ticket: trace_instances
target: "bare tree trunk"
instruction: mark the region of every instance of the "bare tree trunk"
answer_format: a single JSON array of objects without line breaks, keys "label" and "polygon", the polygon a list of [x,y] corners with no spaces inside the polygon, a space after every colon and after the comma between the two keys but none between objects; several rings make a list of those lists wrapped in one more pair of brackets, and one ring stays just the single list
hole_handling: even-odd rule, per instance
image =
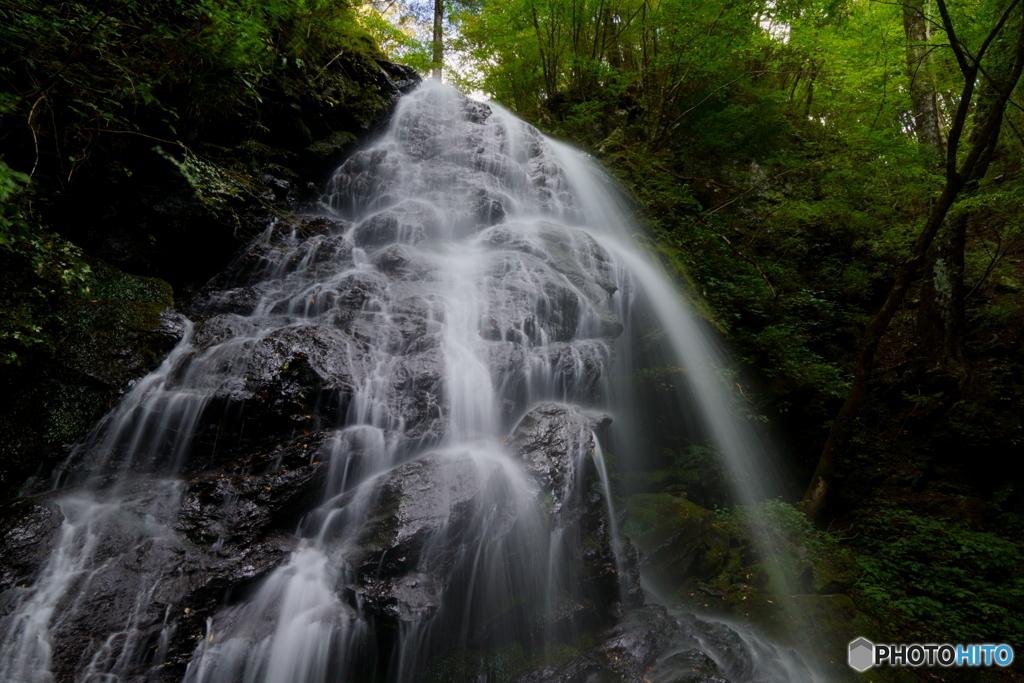
[{"label": "bare tree trunk", "polygon": [[[968,377],[964,349],[964,252],[966,240],[966,216],[960,216],[941,227],[926,257],[921,285],[921,305],[917,312],[917,328],[920,347],[924,351],[929,372],[934,376],[951,378],[959,386]],[[914,117],[914,127],[919,143],[934,152],[936,163],[941,161],[943,146],[934,74],[931,61],[930,23],[927,13],[929,0],[909,0],[903,4],[903,19],[907,44],[907,71]]]},{"label": "bare tree trunk", "polygon": [[[970,371],[965,352],[965,289],[964,285],[966,234],[971,217],[970,213],[965,212],[948,221],[938,235],[926,261],[921,296],[921,306],[918,311],[918,326],[919,338],[926,355],[929,374],[936,379],[947,379],[961,387],[969,378]],[[1009,74],[999,72],[997,64],[980,86],[974,115],[978,118],[989,116],[994,108],[1006,106],[1000,100],[999,92]],[[965,191],[971,191],[986,175],[995,151],[994,140],[985,150],[965,187]],[[971,144],[979,142],[972,133]]]},{"label": "bare tree trunk", "polygon": [[907,68],[914,119],[914,129],[919,142],[937,151],[937,163],[941,159],[943,144],[938,106],[934,72],[932,67],[930,37],[930,23],[927,16],[927,0],[905,0],[903,7],[903,20],[907,44],[906,54]]},{"label": "bare tree trunk", "polygon": [[[910,255],[901,267],[885,301],[865,330],[851,388],[831,428],[825,446],[799,508],[812,520],[824,505],[827,493],[853,431],[857,417],[868,396],[868,384],[878,347],[889,325],[901,306],[904,297],[946,217],[964,187],[978,180],[987,169],[998,139],[1007,102],[1020,77],[1024,61],[1024,19],[1020,15],[1020,0],[1012,0],[973,58],[969,57],[959,42],[944,0],[937,0],[944,27],[964,78],[964,83],[950,130],[946,155],[946,180],[942,192],[932,206],[925,224],[915,243]],[[993,83],[994,97],[976,109],[967,153],[960,162],[959,149],[968,115],[976,101],[975,88],[983,56],[1012,17],[1013,38],[1003,41],[1007,50],[999,56],[1003,58],[987,71],[1006,76]]]},{"label": "bare tree trunk", "polygon": [[443,56],[443,17],[444,9],[443,0],[435,0],[434,5],[433,30],[433,52],[432,59],[433,63],[432,74],[432,78],[440,81],[442,78]]},{"label": "bare tree trunk", "polygon": [[927,372],[933,379],[949,380],[951,385],[960,386],[967,380],[968,372],[965,350],[964,276],[967,216],[963,214],[947,222],[940,231],[926,258],[921,285],[921,304],[917,312],[917,338],[926,358]]}]

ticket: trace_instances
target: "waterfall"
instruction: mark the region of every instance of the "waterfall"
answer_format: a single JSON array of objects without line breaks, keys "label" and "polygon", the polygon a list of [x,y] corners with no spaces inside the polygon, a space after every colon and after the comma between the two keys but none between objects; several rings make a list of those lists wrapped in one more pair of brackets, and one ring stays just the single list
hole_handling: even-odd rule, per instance
[{"label": "waterfall", "polygon": [[581,646],[605,632],[609,648],[630,629],[647,629],[650,653],[629,648],[602,666],[628,681],[653,666],[650,680],[673,681],[680,671],[714,665],[733,681],[811,681],[815,678],[797,655],[732,626],[645,606],[635,551],[617,530],[608,454],[620,470],[643,458],[646,424],[631,377],[639,344],[686,367],[689,380],[680,397],[724,456],[741,501],[761,500],[773,485],[755,434],[734,414],[719,372],[721,357],[676,289],[631,237],[636,228],[611,185],[584,155],[548,138],[499,107],[475,102],[434,81],[401,99],[387,132],[338,168],[320,201],[295,220],[277,220],[187,307],[187,333],[161,367],[139,382],[59,468],[47,505],[62,520],[53,533],[51,554],[33,580],[2,597],[0,680],[22,683],[182,680],[187,683],[324,683],[343,680],[392,682],[491,680],[583,681],[593,664]]}]

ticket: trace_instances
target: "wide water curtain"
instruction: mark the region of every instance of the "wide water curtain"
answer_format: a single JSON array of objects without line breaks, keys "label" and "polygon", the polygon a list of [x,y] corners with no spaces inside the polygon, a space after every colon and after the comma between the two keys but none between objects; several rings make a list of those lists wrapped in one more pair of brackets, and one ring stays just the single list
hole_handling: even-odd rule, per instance
[{"label": "wide water curtain", "polygon": [[[513,644],[532,653],[574,637],[583,619],[596,626],[608,622],[607,607],[622,600],[620,577],[627,576],[625,600],[640,603],[635,576],[620,572],[600,471],[597,433],[611,419],[588,409],[601,403],[603,372],[622,327],[611,310],[611,296],[625,284],[610,256],[579,225],[581,217],[562,169],[539,134],[515,119],[468,100],[449,88],[429,85],[402,101],[387,136],[340,167],[324,199],[331,232],[311,238],[344,245],[320,265],[290,271],[265,289],[255,313],[278,334],[307,334],[330,346],[314,372],[337,379],[336,414],[322,416],[338,429],[329,446],[331,467],[346,473],[332,478],[319,508],[304,521],[301,548],[246,600],[217,614],[188,671],[188,681],[327,681],[334,673],[371,665],[391,680],[420,680],[432,668],[465,668],[465,654]],[[594,544],[593,556],[580,560],[578,549],[585,539]],[[364,292],[353,307],[352,291]]]},{"label": "wide water curtain", "polygon": [[[139,383],[61,467],[52,504],[39,512],[54,527],[51,554],[34,581],[7,596],[1,624],[0,680],[23,683],[184,680],[188,683],[315,683],[365,681],[582,680],[600,668],[625,680],[651,670],[668,683],[707,660],[737,681],[811,680],[799,660],[744,632],[644,604],[635,551],[617,529],[608,451],[621,471],[642,458],[649,429],[630,376],[642,356],[685,360],[692,379],[681,395],[695,429],[721,444],[738,472],[753,473],[751,438],[730,415],[713,370],[715,354],[675,290],[630,241],[631,227],[610,185],[583,158],[497,107],[474,102],[435,81],[402,98],[385,135],[346,160],[302,220],[276,222],[186,306],[185,337],[160,368]],[[600,663],[585,652],[601,633],[605,650],[621,653]],[[765,476],[746,476],[748,498]]]}]

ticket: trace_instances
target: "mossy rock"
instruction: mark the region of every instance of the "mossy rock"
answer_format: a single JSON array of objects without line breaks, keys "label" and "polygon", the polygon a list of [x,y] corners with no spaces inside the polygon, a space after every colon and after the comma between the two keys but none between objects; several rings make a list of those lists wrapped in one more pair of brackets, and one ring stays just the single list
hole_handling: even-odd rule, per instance
[{"label": "mossy rock", "polygon": [[860,571],[859,567],[853,554],[848,549],[843,549],[836,552],[827,554],[813,566],[812,588],[815,592],[823,594],[844,593],[848,592],[853,585]]},{"label": "mossy rock", "polygon": [[520,643],[511,643],[506,645],[479,652],[466,652],[453,654],[443,658],[433,664],[427,674],[427,683],[455,683],[468,680],[485,680],[497,683],[507,683],[513,681],[516,674],[527,668],[531,662]]},{"label": "mossy rock", "polygon": [[318,140],[307,147],[306,149],[320,159],[326,161],[332,161],[338,158],[358,140],[357,136],[350,132],[346,131],[335,131],[325,138]]},{"label": "mossy rock", "polygon": [[728,535],[712,524],[714,517],[712,512],[685,499],[668,493],[636,494],[626,501],[627,519],[623,530],[642,554],[642,568],[665,588],[674,592],[684,587],[693,577],[694,568],[703,578],[712,575],[719,570],[728,550]]},{"label": "mossy rock", "polygon": [[9,490],[18,487],[30,476],[44,477],[70,446],[81,439],[106,412],[112,408],[133,382],[155,368],[181,338],[182,326],[170,310],[174,294],[169,284],[159,279],[129,275],[103,262],[94,261],[86,297],[70,301],[54,354],[4,376],[3,403],[0,413],[0,487]]},{"label": "mossy rock", "polygon": [[642,494],[632,495],[626,502],[627,520],[624,530],[630,536],[630,540],[641,550],[648,553],[653,552],[677,540],[688,531],[702,535],[712,523],[713,513],[681,497],[666,493]]},{"label": "mossy rock", "polygon": [[102,261],[90,261],[90,274],[85,284],[88,288],[86,301],[97,302],[113,301],[124,302],[134,302],[158,304],[165,308],[174,304],[174,295],[170,284],[158,278],[130,275]]},{"label": "mossy rock", "polygon": [[173,323],[165,316],[168,305],[143,301],[80,301],[75,305],[69,331],[58,347],[62,365],[61,374],[69,379],[77,375],[94,379],[119,391],[123,390],[129,382],[156,366],[177,340]]}]

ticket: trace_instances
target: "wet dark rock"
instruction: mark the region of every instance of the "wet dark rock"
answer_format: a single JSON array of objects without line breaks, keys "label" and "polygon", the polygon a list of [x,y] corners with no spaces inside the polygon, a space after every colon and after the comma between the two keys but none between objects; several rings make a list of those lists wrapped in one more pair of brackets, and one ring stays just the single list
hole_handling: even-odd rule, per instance
[{"label": "wet dark rock", "polygon": [[520,251],[541,258],[545,258],[545,252],[531,240],[526,237],[523,233],[509,226],[501,225],[487,229],[481,233],[481,243],[493,248]]},{"label": "wet dark rock", "polygon": [[526,350],[522,344],[510,341],[493,342],[487,346],[487,361],[496,395],[499,399],[502,417],[507,420],[522,414],[526,408],[528,385],[536,391],[546,391],[576,403],[593,404],[600,398],[600,382],[611,360],[612,352],[611,343],[603,340],[582,340],[571,342],[556,342]]},{"label": "wet dark rock", "polygon": [[516,683],[588,683],[592,681],[604,681],[620,683],[639,683],[646,680],[645,675],[658,659],[681,635],[679,623],[661,606],[649,605],[628,612],[613,626],[598,636],[598,643],[591,652],[574,657],[559,668],[542,667],[526,672],[516,679]]},{"label": "wet dark rock", "polygon": [[595,447],[593,432],[611,424],[611,417],[605,414],[581,410],[564,404],[545,403],[536,407],[521,419],[506,442],[506,446],[540,482],[545,489],[552,492],[555,496],[554,511],[558,511],[568,501],[577,468],[586,465]]},{"label": "wet dark rock", "polygon": [[[545,403],[536,407],[523,417],[504,444],[537,479],[544,491],[550,494],[550,510],[555,524],[564,527],[577,527],[581,540],[578,556],[580,562],[578,581],[596,596],[600,604],[611,607],[612,612],[641,605],[645,599],[639,583],[638,556],[626,538],[613,538],[605,494],[592,457],[597,446],[594,434],[612,422],[609,416],[563,404]],[[621,598],[624,604],[616,605]]]},{"label": "wet dark rock", "polygon": [[526,352],[522,344],[508,341],[506,342],[493,342],[487,346],[487,361],[494,388],[499,401],[502,417],[507,420],[523,411],[527,397],[527,385]]},{"label": "wet dark rock", "polygon": [[337,235],[344,234],[351,227],[351,223],[335,217],[320,215],[300,217],[296,224],[298,231],[303,235],[309,237],[317,235]]},{"label": "wet dark rock", "polygon": [[258,284],[230,289],[200,292],[189,301],[185,309],[189,314],[195,317],[206,315],[229,314],[243,316],[251,314],[259,303],[263,295],[263,287]]},{"label": "wet dark rock", "polygon": [[[313,419],[315,412],[332,412],[352,390],[352,371],[362,359],[358,353],[349,352],[352,340],[340,330],[325,326],[310,325],[284,329],[255,343],[245,359],[245,376],[231,380],[218,388],[216,398],[229,404],[245,404],[251,418],[261,415],[302,423]],[[207,328],[198,337],[202,342],[215,341],[220,337],[209,338]],[[240,347],[236,353],[247,353]]]},{"label": "wet dark rock", "polygon": [[326,462],[313,462],[291,470],[281,470],[260,475],[226,474],[212,474],[194,478],[188,482],[187,494],[184,498],[174,528],[196,543],[204,544],[243,543],[251,540],[252,536],[270,527],[285,528],[294,526],[301,511],[307,510],[318,500],[328,469]]},{"label": "wet dark rock", "polygon": [[506,212],[503,204],[500,198],[490,195],[485,194],[478,198],[474,204],[473,209],[479,226],[488,227],[503,222],[506,216]]},{"label": "wet dark rock", "polygon": [[479,124],[483,124],[491,115],[491,109],[487,104],[466,98],[462,99],[462,109],[466,120]]},{"label": "wet dark rock", "polygon": [[469,456],[428,454],[398,467],[384,475],[376,485],[375,499],[366,516],[368,521],[360,539],[362,565],[367,567],[376,566],[378,555],[408,556],[414,557],[432,535],[445,528],[458,529],[466,524],[472,511],[472,503],[481,490],[480,476]]},{"label": "wet dark rock", "polygon": [[373,196],[373,190],[393,177],[397,171],[397,167],[388,157],[387,150],[374,150],[372,151],[358,151],[348,158],[336,172],[331,182],[330,190],[333,195],[352,199],[353,206],[347,207],[354,212],[366,208],[366,198]]},{"label": "wet dark rock", "polygon": [[577,402],[592,402],[598,398],[599,385],[611,360],[611,343],[602,341],[578,341],[569,343],[558,342],[542,347],[534,348],[531,352],[531,360],[537,364],[544,375],[551,378],[555,391]]},{"label": "wet dark rock", "polygon": [[[390,372],[394,393],[386,408],[392,425],[404,424],[407,437],[428,439],[439,436],[442,430],[443,395],[440,390],[445,374],[444,360],[439,348],[425,340],[418,346],[412,345],[415,340],[425,335],[426,324],[414,318],[400,318],[395,326],[384,332],[394,332],[393,340],[382,339],[380,331],[357,322],[349,322],[350,334],[331,325],[313,324],[286,327],[225,358],[225,362],[245,363],[245,374],[218,387],[209,420],[237,406],[249,420],[265,420],[252,426],[263,431],[292,428],[296,425],[311,425],[320,420],[332,421],[346,410],[357,382],[374,368],[375,349],[389,346],[396,350],[406,347],[407,353],[396,361]],[[246,320],[225,317],[206,321],[197,332],[197,346],[206,347],[234,336],[238,326],[248,324]],[[347,295],[355,300],[367,300],[368,292],[349,290]]]},{"label": "wet dark rock", "polygon": [[558,680],[555,676],[559,670],[554,667],[546,666],[536,668],[532,669],[520,675],[513,680],[513,683],[551,683]]},{"label": "wet dark rock", "polygon": [[396,398],[390,406],[394,424],[403,424],[406,438],[420,441],[425,445],[438,442],[444,433],[447,426],[442,416],[447,412],[448,402],[442,390],[446,375],[446,369],[442,352],[438,346],[433,345],[418,353],[409,355],[396,365],[392,374],[392,386],[396,391]]},{"label": "wet dark rock", "polygon": [[620,620],[597,637],[597,645],[589,652],[574,657],[560,667],[540,667],[527,671],[514,680],[518,683],[587,683],[597,680],[618,683],[728,683],[735,680],[750,680],[755,657],[736,632],[724,624],[702,621],[690,615],[676,617],[659,605],[649,605],[626,612]]},{"label": "wet dark rock", "polygon": [[[538,300],[537,323],[551,327],[548,331],[547,341],[566,341],[573,336],[615,338],[623,332],[623,325],[608,308],[609,295],[617,290],[610,278],[608,254],[584,231],[546,223],[538,233],[510,223],[486,229],[481,236],[483,243],[493,248],[525,255],[518,260],[508,254],[496,257],[495,280],[511,292],[506,304],[523,305],[518,296],[521,290],[528,294],[525,306],[529,310],[529,302]],[[535,344],[539,335],[513,322],[531,319],[528,311],[510,316],[514,330],[524,332]],[[593,270],[584,270],[580,262],[587,263]],[[558,310],[562,305],[567,309],[563,312]]]},{"label": "wet dark rock", "polygon": [[422,621],[432,615],[440,605],[445,582],[432,575],[415,572],[403,576],[380,579],[372,577],[364,577],[354,591],[364,603],[371,606],[379,614],[397,620],[408,622]]},{"label": "wet dark rock", "polygon": [[[296,542],[292,534],[301,514],[317,504],[329,469],[325,446],[334,435],[327,431],[280,443],[265,442],[229,461],[216,460],[205,463],[210,467],[222,466],[182,482],[156,479],[129,480],[120,487],[118,516],[105,520],[94,557],[105,559],[101,569],[89,574],[88,590],[76,584],[70,592],[78,596],[79,607],[54,631],[54,672],[57,680],[70,680],[88,664],[104,671],[102,641],[95,638],[97,633],[111,634],[115,653],[126,643],[140,670],[154,665],[154,677],[163,661],[171,679],[180,680],[182,668],[191,657],[196,637],[203,637],[206,621],[221,605],[231,589],[242,589],[264,576],[289,556]],[[1,590],[26,580],[47,564],[63,516],[56,504],[43,499],[14,502],[0,557]],[[168,639],[159,655],[153,650],[163,632]],[[0,605],[17,596],[0,597]],[[73,500],[61,505],[81,505]]]},{"label": "wet dark rock", "polygon": [[431,263],[415,250],[405,244],[393,244],[378,251],[372,256],[371,261],[380,271],[391,277],[414,280],[422,280],[438,270],[437,266]]},{"label": "wet dark rock", "polygon": [[705,653],[696,649],[690,649],[667,656],[656,664],[643,678],[650,683],[729,683],[728,679],[723,676],[716,663]]},{"label": "wet dark rock", "polygon": [[396,206],[367,218],[356,225],[352,235],[353,242],[359,247],[369,247],[380,246],[396,242],[415,244],[437,233],[439,229],[437,218],[432,212],[416,207]]},{"label": "wet dark rock", "polygon": [[[191,654],[196,636],[202,637],[206,622],[231,588],[242,588],[263,576],[288,556],[293,546],[292,537],[275,532],[274,521],[290,514],[287,501],[309,481],[281,473],[247,480],[243,477],[225,477],[213,485],[210,478],[185,486],[174,480],[128,480],[122,486],[117,509],[110,506],[97,537],[92,570],[74,575],[69,595],[76,596],[75,608],[52,626],[52,669],[56,681],[73,681],[87,665],[100,675],[114,663],[106,659],[125,649],[125,655],[139,671],[161,662],[184,663]],[[0,560],[4,578],[34,565],[34,572],[47,565],[62,518],[59,506],[74,520],[92,506],[110,503],[90,500],[74,494],[22,502],[21,522],[8,528]],[[274,512],[254,511],[250,506],[235,505],[229,514],[227,505],[211,503],[211,492],[216,489],[222,503],[230,499],[242,501],[263,496]],[[16,589],[0,596],[0,605],[18,599]],[[163,652],[154,652],[162,632],[167,638]],[[266,485],[279,486],[275,492],[266,492]],[[184,536],[175,533],[178,526],[187,532]],[[179,497],[183,504],[180,514],[176,509]],[[234,533],[217,533],[222,529],[234,529]]]},{"label": "wet dark rock", "polygon": [[609,672],[590,656],[586,655],[572,658],[560,667],[540,667],[527,672],[514,679],[514,683],[590,683],[594,681],[606,681],[610,679]]},{"label": "wet dark rock", "polygon": [[[0,594],[14,586],[31,583],[35,578],[49,554],[64,518],[58,506],[43,499],[17,498],[0,505]],[[0,598],[0,614],[4,613],[2,596]]]},{"label": "wet dark rock", "polygon": [[339,219],[323,216],[305,216],[289,221],[279,220],[274,223],[269,235],[251,242],[240,250],[224,269],[181,304],[181,310],[195,320],[223,313],[251,315],[262,298],[278,285],[267,282],[276,276],[291,274],[290,286],[294,290],[324,277],[324,268],[337,273],[338,266],[351,259],[353,245],[344,237],[351,224]]},{"label": "wet dark rock", "polygon": [[403,94],[408,92],[421,82],[421,78],[415,70],[408,66],[384,60],[377,59],[376,62],[390,83],[398,93]]},{"label": "wet dark rock", "polygon": [[[428,454],[392,470],[370,485],[373,491],[357,490],[347,496],[346,505],[358,505],[362,496],[371,495],[372,500],[364,516],[367,521],[358,541],[359,549],[351,558],[357,569],[357,583],[349,588],[372,610],[381,616],[413,622],[430,615],[440,605],[440,596],[458,565],[475,515],[479,512],[480,496],[492,478],[501,474],[493,468],[482,468],[467,455],[447,454]],[[515,511],[510,505],[487,529],[490,543],[499,539],[515,524]]]},{"label": "wet dark rock", "polygon": [[[551,223],[541,225],[538,237],[543,244],[547,262],[595,302],[602,302],[616,289],[609,279],[608,265],[611,260],[605,250],[585,231]],[[596,266],[600,276],[596,277],[582,267],[581,263],[591,266]]]},{"label": "wet dark rock", "polygon": [[488,317],[482,321],[481,336],[486,339],[498,341],[530,341],[535,344],[551,341],[568,341],[573,338],[579,322],[581,306],[580,298],[561,276],[537,258],[524,253],[512,252],[500,252],[493,257],[490,265],[488,293]]},{"label": "wet dark rock", "polygon": [[656,605],[648,605],[626,613],[618,623],[602,635],[595,653],[605,667],[629,678],[636,679],[640,678],[668,646],[679,629],[677,622],[663,607]]},{"label": "wet dark rock", "polygon": [[725,624],[718,622],[704,621],[691,616],[683,625],[687,632],[699,640],[703,649],[711,653],[727,678],[747,679],[753,674],[755,657],[750,647],[737,632]]}]

